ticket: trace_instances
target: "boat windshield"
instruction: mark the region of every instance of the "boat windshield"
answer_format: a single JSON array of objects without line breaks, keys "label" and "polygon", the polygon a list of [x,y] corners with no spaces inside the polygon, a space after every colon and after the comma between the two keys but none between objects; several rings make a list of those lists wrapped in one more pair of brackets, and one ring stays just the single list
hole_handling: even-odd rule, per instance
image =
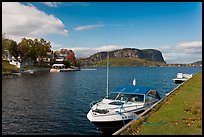
[{"label": "boat windshield", "polygon": [[126,101],[129,102],[127,101],[134,102],[144,102],[144,95],[132,94],[117,93],[112,92],[112,93],[109,94],[107,98],[106,96],[106,99],[118,100],[122,101]]},{"label": "boat windshield", "polygon": [[110,99],[115,100],[115,99],[118,95],[118,93],[114,93],[112,92],[107,95],[109,96],[106,96],[106,99]]}]

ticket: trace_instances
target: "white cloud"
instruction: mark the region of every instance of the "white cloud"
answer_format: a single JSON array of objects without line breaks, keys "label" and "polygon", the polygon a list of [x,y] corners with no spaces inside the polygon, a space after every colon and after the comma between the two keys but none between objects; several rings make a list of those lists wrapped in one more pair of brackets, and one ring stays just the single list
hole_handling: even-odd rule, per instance
[{"label": "white cloud", "polygon": [[104,25],[100,24],[96,24],[94,25],[87,25],[75,27],[74,30],[78,31],[87,30],[95,29],[100,27],[104,27]]},{"label": "white cloud", "polygon": [[[64,1],[63,6],[78,6],[76,5],[81,6],[89,6],[89,3],[87,2],[65,2]],[[57,7],[63,4],[61,3],[63,2],[40,2],[43,4],[50,7]]]},{"label": "white cloud", "polygon": [[178,47],[188,49],[198,48],[202,48],[202,41],[196,41],[192,42],[183,42],[178,45]]},{"label": "white cloud", "polygon": [[41,3],[46,5],[50,7],[58,7],[56,6],[61,5],[61,2],[41,2]]},{"label": "white cloud", "polygon": [[166,53],[175,52],[175,48],[172,48],[172,46],[163,46],[158,49],[163,53]]},{"label": "white cloud", "polygon": [[39,10],[35,7],[30,4],[28,5],[23,5],[18,2],[2,2],[2,31],[4,34],[5,32],[8,37],[18,41],[23,37],[36,37],[41,37],[48,34],[55,34],[68,35],[68,30],[66,30],[64,25],[62,21],[54,16],[55,15],[49,15],[44,12]]},{"label": "white cloud", "polygon": [[162,52],[164,58],[167,63],[191,63],[197,61],[202,60],[202,41],[194,41],[192,42],[181,42],[174,46],[163,46],[158,49]]},{"label": "white cloud", "polygon": [[98,23],[100,24],[86,25],[78,26],[73,29],[77,31],[88,30],[95,29],[101,27],[135,27],[135,25],[133,24],[126,25],[118,24],[108,24],[104,25],[106,24],[102,24]]},{"label": "white cloud", "polygon": [[62,45],[54,42],[51,42],[52,50],[56,50],[64,46],[62,46]]},{"label": "white cloud", "polygon": [[181,43],[178,45],[178,49],[190,54],[193,53],[201,53],[202,55],[202,41],[196,41],[192,42],[185,42]]},{"label": "white cloud", "polygon": [[76,5],[81,6],[89,6],[91,4],[87,2],[67,2],[66,5],[68,6],[72,6]]},{"label": "white cloud", "polygon": [[115,45],[105,45],[95,48],[90,48],[86,47],[88,48],[82,47],[80,47],[68,48],[74,51],[76,56],[76,58],[84,58],[89,57],[89,56],[98,52],[107,51],[111,51],[123,48],[123,46]]}]

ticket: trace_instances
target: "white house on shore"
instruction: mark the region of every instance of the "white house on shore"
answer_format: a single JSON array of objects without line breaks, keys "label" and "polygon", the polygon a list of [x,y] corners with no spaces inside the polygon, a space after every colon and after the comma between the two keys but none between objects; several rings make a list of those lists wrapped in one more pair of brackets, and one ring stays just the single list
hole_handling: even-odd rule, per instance
[{"label": "white house on shore", "polygon": [[[34,64],[34,60],[28,59],[24,59],[22,60],[19,55],[18,59],[14,58],[16,57],[11,56],[11,55],[8,50],[5,50],[6,53],[3,57],[2,55],[2,59],[7,61],[10,63],[8,64],[14,65],[18,68],[22,68],[28,66],[32,66]],[[54,59],[54,55],[52,51],[48,51],[50,52],[47,52],[47,57],[42,58],[42,61],[45,63],[47,63],[47,65],[50,65],[51,61],[52,63]],[[38,58],[36,59],[37,63],[40,59]],[[64,60],[60,60],[58,61],[62,61]]]},{"label": "white house on shore", "polygon": [[23,62],[19,55],[18,60],[14,57],[12,56],[11,55],[8,50],[5,50],[6,54],[5,58],[2,60],[5,60],[9,62],[9,64],[14,65],[18,68],[21,68],[25,67],[29,65],[33,65],[34,63],[34,61],[32,60],[25,60]]},{"label": "white house on shore", "polygon": [[15,58],[15,57],[12,56],[9,60],[9,63],[12,65],[14,65],[18,68],[22,68],[27,66],[31,66],[35,63],[34,62],[33,60],[24,60],[23,62],[19,56],[17,61]]}]

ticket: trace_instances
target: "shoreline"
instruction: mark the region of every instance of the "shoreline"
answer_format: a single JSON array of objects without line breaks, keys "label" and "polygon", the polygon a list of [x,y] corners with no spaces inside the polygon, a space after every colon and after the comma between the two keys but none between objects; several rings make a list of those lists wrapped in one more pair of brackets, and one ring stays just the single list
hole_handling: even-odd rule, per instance
[{"label": "shoreline", "polygon": [[6,73],[2,73],[2,78],[20,78],[21,77],[21,73],[16,73],[8,72],[4,72]]},{"label": "shoreline", "polygon": [[[194,107],[185,104],[179,103],[180,101],[188,103],[189,101],[186,102],[186,95],[192,96],[193,93],[190,94],[185,92],[193,88],[194,88],[199,96],[199,91],[198,87],[200,87],[200,85],[196,83],[194,84],[195,79],[199,79],[201,77],[202,71],[197,73],[196,72],[195,76],[179,85],[174,89],[157,105],[145,115],[140,115],[142,116],[138,119],[140,120],[132,121],[127,125],[126,125],[111,135],[144,135],[148,134],[155,135],[162,134],[160,135],[177,134],[188,134],[192,133],[186,129],[186,124],[184,123],[177,124],[179,123],[178,121],[182,121],[183,120],[178,120],[179,117],[186,117],[182,119],[187,119],[188,119],[188,114],[185,113],[181,111],[182,110],[186,110],[190,107],[194,108]],[[161,121],[162,118],[165,119],[165,123],[164,123],[160,125],[160,128],[163,127],[163,131],[158,131],[154,128],[158,128],[157,126],[148,126],[148,123],[157,123],[159,126],[158,121],[162,122]],[[199,124],[199,120],[197,120],[198,124],[193,130],[199,134],[199,129],[200,125]],[[175,109],[174,111],[174,116],[170,111],[169,113],[168,108]],[[168,128],[173,128],[169,132],[166,130],[164,130]],[[177,121],[177,122],[178,123],[170,122],[166,122],[167,120],[170,121]],[[194,111],[198,111],[198,115],[200,113],[199,110],[195,109],[197,110],[192,110],[194,113]],[[188,127],[193,124],[187,123],[187,127]],[[194,119],[191,117],[195,117],[192,113],[190,119]],[[164,112],[163,113],[164,109],[166,115],[163,114]],[[172,118],[168,115],[173,115]],[[173,127],[177,126],[177,128],[176,129]],[[173,101],[171,100],[176,100],[177,102]],[[200,117],[196,115],[196,117],[196,118]],[[200,106],[195,107],[198,108],[196,107],[200,108]],[[176,118],[173,117],[176,115]],[[201,86],[202,88],[202,84],[201,82]],[[197,101],[198,103],[199,105],[199,101]],[[176,111],[180,110],[179,112]],[[202,122],[202,117],[201,120]]]},{"label": "shoreline", "polygon": [[44,68],[41,67],[39,68],[28,68],[24,69],[26,68],[19,70],[13,70],[6,72],[2,72],[2,78],[18,78],[22,77],[22,74],[33,74],[33,73],[29,73],[28,69],[29,70],[33,70],[34,73],[42,72],[49,72],[50,68],[42,67]]}]

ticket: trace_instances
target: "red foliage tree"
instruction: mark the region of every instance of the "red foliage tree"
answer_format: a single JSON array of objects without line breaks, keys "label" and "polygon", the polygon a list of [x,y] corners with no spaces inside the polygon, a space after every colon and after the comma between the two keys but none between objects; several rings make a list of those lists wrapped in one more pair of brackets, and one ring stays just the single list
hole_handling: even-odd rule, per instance
[{"label": "red foliage tree", "polygon": [[67,59],[68,60],[74,65],[76,65],[76,60],[74,52],[72,50],[68,50]]}]

